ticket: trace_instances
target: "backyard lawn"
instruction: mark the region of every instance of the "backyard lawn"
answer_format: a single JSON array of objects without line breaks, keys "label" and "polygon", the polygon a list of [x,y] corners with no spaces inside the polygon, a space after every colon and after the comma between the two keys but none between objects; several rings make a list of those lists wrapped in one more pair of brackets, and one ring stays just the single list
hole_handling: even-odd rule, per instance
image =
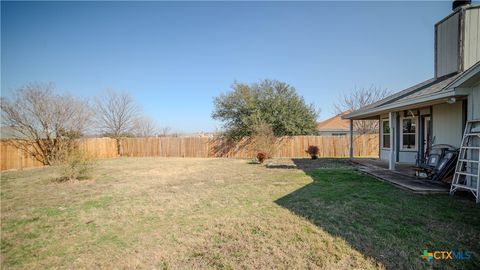
[{"label": "backyard lawn", "polygon": [[[1,173],[1,268],[141,268],[176,269],[208,268],[235,269],[239,268],[258,269],[324,268],[329,269],[411,269],[415,268],[480,269],[480,208],[466,197],[442,195],[414,195],[355,171],[345,159],[299,160],[273,160],[278,166],[267,167],[236,159],[122,158],[100,161],[90,180],[61,183],[54,181],[57,177],[55,167]],[[424,249],[474,251],[474,256],[470,260],[426,261],[421,258]],[[297,164],[298,169],[290,169],[287,165]]]}]

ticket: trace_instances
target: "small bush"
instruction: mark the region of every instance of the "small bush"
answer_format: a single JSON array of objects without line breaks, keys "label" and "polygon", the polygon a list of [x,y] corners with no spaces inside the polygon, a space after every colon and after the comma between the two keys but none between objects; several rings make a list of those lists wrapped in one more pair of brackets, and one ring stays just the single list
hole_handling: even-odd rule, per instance
[{"label": "small bush", "polygon": [[59,180],[63,181],[76,180],[80,180],[89,178],[91,173],[95,169],[96,163],[94,160],[88,159],[84,153],[78,150],[73,150],[67,154],[62,163],[59,167],[60,167],[60,176]]},{"label": "small bush", "polygon": [[267,158],[272,158],[275,154],[275,148],[276,138],[273,131],[272,126],[269,124],[263,123],[259,123],[254,127],[254,131],[249,141],[251,149],[252,149],[257,153],[265,153]]},{"label": "small bush", "polygon": [[318,158],[319,148],[316,146],[309,146],[307,150],[308,154],[310,155],[312,159],[316,159]]},{"label": "small bush", "polygon": [[257,159],[260,164],[262,164],[267,158],[267,153],[263,152],[259,152],[258,154],[257,152]]}]

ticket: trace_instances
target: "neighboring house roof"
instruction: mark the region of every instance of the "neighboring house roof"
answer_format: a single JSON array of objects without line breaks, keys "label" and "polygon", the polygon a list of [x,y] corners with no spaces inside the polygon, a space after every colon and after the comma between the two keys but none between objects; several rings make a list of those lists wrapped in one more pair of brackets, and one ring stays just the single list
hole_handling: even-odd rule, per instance
[{"label": "neighboring house roof", "polygon": [[317,126],[317,130],[322,131],[349,131],[349,121],[347,120],[342,119],[342,115],[346,114],[348,112],[345,112],[318,123]]},{"label": "neighboring house roof", "polygon": [[460,91],[456,91],[456,87],[469,82],[478,82],[480,75],[480,61],[464,72],[451,74],[438,78],[433,78],[420,83],[396,93],[370,105],[342,116],[343,119],[364,119],[392,111],[402,109],[407,109],[412,106],[419,105],[432,105],[436,103],[444,102],[446,98],[465,95]]}]

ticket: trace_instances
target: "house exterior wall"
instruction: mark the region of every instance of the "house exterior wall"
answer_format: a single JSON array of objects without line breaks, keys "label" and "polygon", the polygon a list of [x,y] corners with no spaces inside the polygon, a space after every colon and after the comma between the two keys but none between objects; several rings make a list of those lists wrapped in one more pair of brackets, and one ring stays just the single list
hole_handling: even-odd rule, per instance
[{"label": "house exterior wall", "polygon": [[432,106],[433,115],[432,122],[433,120],[432,133],[434,140],[434,144],[448,144],[456,147],[460,147],[461,141],[463,135],[462,110],[462,101],[458,101],[452,104],[445,103]]},{"label": "house exterior wall", "polygon": [[472,87],[470,92],[468,96],[468,103],[467,108],[468,106],[467,113],[467,120],[480,119],[480,83],[473,87]]},{"label": "house exterior wall", "polygon": [[[467,108],[467,120],[476,120],[480,119],[480,82],[475,86],[471,87],[468,95]],[[467,151],[467,159],[479,160],[479,151]],[[480,146],[480,139],[475,137],[470,141],[470,145],[475,146]],[[476,186],[476,178],[468,176],[466,178],[472,186]],[[475,173],[476,171],[476,166],[480,165],[472,165],[470,172]]]},{"label": "house exterior wall", "polygon": [[464,49],[463,53],[464,57],[464,70],[465,70],[472,66],[477,62],[480,61],[480,7],[476,7],[465,10],[465,14],[464,23],[465,24],[464,33]]},{"label": "house exterior wall", "polygon": [[[423,106],[417,109],[412,103],[397,102],[399,108],[415,108],[408,111],[394,111],[395,101],[387,101],[394,104],[383,103],[373,108],[350,116],[359,119],[363,116],[371,118],[375,112],[380,111],[384,114],[378,115],[381,123],[380,132],[380,148],[379,155],[381,160],[390,160],[405,163],[415,163],[418,155],[424,155],[427,143],[432,144],[448,144],[458,148],[461,144],[462,140],[465,120],[480,119],[480,85],[476,63],[480,62],[480,5],[478,6],[463,6],[435,25],[435,77],[437,78],[454,73],[462,72],[470,68],[468,72],[460,75],[451,85],[441,86],[445,92],[436,94],[426,91],[424,96],[420,96],[417,106]],[[390,148],[383,148],[383,131],[382,124],[384,119],[389,119],[389,115],[392,116],[390,130],[395,129],[395,134],[391,131],[390,135],[395,141],[390,143]],[[416,121],[415,145],[413,145],[413,127],[407,119],[413,117]],[[452,104],[447,103],[446,97],[455,96],[458,100]],[[425,123],[429,123],[430,130],[425,128]],[[425,133],[430,133],[428,142]],[[480,139],[475,142],[480,146]],[[393,170],[394,164],[389,164]],[[426,120],[428,115],[430,120]],[[400,142],[405,139],[405,143]]]},{"label": "house exterior wall", "polygon": [[[399,115],[403,115],[403,111],[399,111],[397,114],[397,119],[395,127],[395,134],[391,133],[390,136],[394,136],[396,141],[394,146],[397,150],[396,158],[396,162],[412,164],[416,162],[417,155],[417,151],[420,144],[420,138],[419,134],[420,134],[419,126],[420,116],[415,116],[417,134],[416,138],[416,142],[417,150],[403,150],[400,144],[400,137],[401,121],[402,117]],[[381,142],[380,155],[380,159],[385,160],[389,160],[391,148],[390,149],[382,147],[382,142]],[[421,110],[420,114],[425,113],[429,113],[429,109],[425,110]],[[388,115],[381,115],[381,119],[388,119]]]},{"label": "house exterior wall", "polygon": [[381,149],[380,152],[380,158],[381,160],[385,160],[387,161],[389,160],[390,150]]},{"label": "house exterior wall", "polygon": [[415,164],[417,155],[417,152],[409,151],[399,151],[399,159],[398,161],[402,163]]},{"label": "house exterior wall", "polygon": [[435,28],[435,63],[436,77],[440,77],[457,71],[459,66],[458,59],[459,61],[459,25],[460,13],[458,12],[443,21],[437,24]]},{"label": "house exterior wall", "polygon": [[[417,150],[402,150],[399,143],[400,139],[400,134],[394,137],[399,141],[396,143],[398,151],[396,158],[396,162],[413,164],[415,163],[419,152],[423,143],[422,133],[424,128],[422,124],[420,124],[421,116],[425,116],[430,115],[432,123],[432,138],[434,138],[434,144],[449,144],[459,148],[463,134],[462,111],[462,102],[461,100],[451,104],[445,103],[431,106],[431,114],[429,108],[423,108],[419,109],[419,115],[415,116],[417,132],[416,140]],[[382,148],[380,150],[380,159],[385,160],[389,160],[390,154],[390,149]],[[477,91],[472,91],[472,97],[476,98],[475,100],[471,99],[472,103],[480,104],[480,95],[479,86],[476,86]],[[480,105],[471,110],[480,116]],[[401,121],[397,121],[397,130],[401,130]],[[380,119],[386,119],[386,115],[382,115]],[[399,115],[403,115],[403,111],[399,111]]]}]

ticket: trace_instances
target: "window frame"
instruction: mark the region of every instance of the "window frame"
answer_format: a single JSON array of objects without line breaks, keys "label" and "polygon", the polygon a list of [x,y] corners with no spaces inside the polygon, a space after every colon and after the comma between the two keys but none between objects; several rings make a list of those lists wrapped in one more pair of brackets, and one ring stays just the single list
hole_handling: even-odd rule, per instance
[{"label": "window frame", "polygon": [[[418,136],[419,132],[418,117],[416,116],[404,116],[400,117],[400,151],[413,152],[419,151],[418,150]],[[413,119],[411,120],[415,122],[415,133],[404,133],[403,131],[403,121],[406,119]],[[415,148],[404,148],[403,145],[403,136],[404,134],[407,135],[414,135],[415,137]]]},{"label": "window frame", "polygon": [[[381,149],[386,150],[390,150],[391,148],[391,144],[390,147],[385,147],[384,144],[384,135],[389,135],[389,141],[391,137],[390,136],[392,136],[390,126],[390,119],[388,118],[383,118],[381,121],[381,128],[380,132],[381,138]],[[389,129],[389,133],[385,134],[384,131],[384,123],[387,122],[388,122]]]}]

